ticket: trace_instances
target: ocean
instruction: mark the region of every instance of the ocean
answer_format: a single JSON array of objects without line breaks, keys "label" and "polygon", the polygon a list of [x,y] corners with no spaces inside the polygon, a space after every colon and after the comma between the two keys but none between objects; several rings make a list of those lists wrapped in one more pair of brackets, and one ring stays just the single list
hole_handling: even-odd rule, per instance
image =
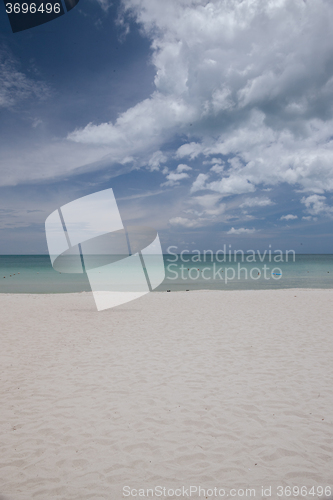
[{"label": "ocean", "polygon": [[[155,291],[173,291],[206,289],[231,290],[277,289],[290,288],[333,288],[333,254],[312,254],[280,255],[275,257],[268,255],[223,255],[185,254],[181,255],[171,254],[164,255],[165,279]],[[66,274],[55,271],[52,266],[48,255],[20,255],[10,256],[2,255],[0,259],[0,293],[64,293],[90,291],[90,287],[86,274]]]}]

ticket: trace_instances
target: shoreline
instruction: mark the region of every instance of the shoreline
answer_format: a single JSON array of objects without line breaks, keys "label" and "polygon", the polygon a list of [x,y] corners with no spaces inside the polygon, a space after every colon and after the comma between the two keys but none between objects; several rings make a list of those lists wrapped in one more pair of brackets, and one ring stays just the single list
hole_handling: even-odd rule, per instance
[{"label": "shoreline", "polygon": [[[287,288],[274,288],[240,289],[201,289],[179,290],[152,290],[149,294],[177,293],[200,292],[224,293],[235,292],[255,292],[257,293],[261,292],[294,291],[321,291],[326,292],[332,290],[333,292],[333,287],[331,288]],[[5,295],[12,296],[27,296],[31,295],[40,296],[57,296],[62,295],[67,296],[71,295],[75,296],[79,296],[83,294],[92,294],[92,291],[70,292],[0,292],[0,297]]]}]

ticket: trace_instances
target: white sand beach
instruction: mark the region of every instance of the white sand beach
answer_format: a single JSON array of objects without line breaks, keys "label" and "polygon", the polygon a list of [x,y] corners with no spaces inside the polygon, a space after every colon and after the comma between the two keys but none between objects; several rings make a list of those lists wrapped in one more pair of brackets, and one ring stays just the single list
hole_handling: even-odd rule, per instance
[{"label": "white sand beach", "polygon": [[[272,498],[277,499],[277,487],[304,487],[333,486],[333,290],[297,290],[264,291],[199,291],[149,294],[142,298],[113,309],[97,312],[91,293],[48,295],[18,295],[4,294],[0,296],[1,318],[0,355],[1,389],[0,436],[0,500],[82,500],[86,499],[105,500],[126,498],[124,486],[139,490],[159,486],[172,489],[193,486],[204,488],[224,488],[229,498],[231,489],[255,488],[256,498],[270,497],[260,489],[272,487]],[[192,493],[191,499],[210,498],[207,494]],[[171,495],[152,498],[180,498]],[[306,499],[320,496],[307,494]]]}]

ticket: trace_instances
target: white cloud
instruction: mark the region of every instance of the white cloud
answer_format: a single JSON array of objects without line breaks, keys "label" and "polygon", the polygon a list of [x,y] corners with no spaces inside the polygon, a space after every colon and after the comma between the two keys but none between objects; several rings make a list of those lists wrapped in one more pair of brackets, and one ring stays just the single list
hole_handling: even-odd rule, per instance
[{"label": "white cloud", "polygon": [[302,197],[301,201],[306,207],[308,212],[312,215],[317,215],[323,213],[327,215],[333,215],[333,207],[326,204],[326,198],[327,197],[315,194],[307,197]]},{"label": "white cloud", "polygon": [[224,177],[218,181],[214,181],[210,183],[206,184],[206,188],[211,190],[216,191],[226,196],[237,194],[241,194],[255,191],[255,186],[247,178],[242,175],[233,174],[228,177]]},{"label": "white cloud", "polygon": [[152,155],[148,161],[148,166],[151,171],[158,170],[159,170],[161,164],[166,162],[167,160],[167,156],[160,151],[155,151]]},{"label": "white cloud", "polygon": [[97,2],[105,13],[107,13],[109,9],[112,5],[112,2],[109,0],[97,0]]},{"label": "white cloud", "polygon": [[219,174],[223,172],[224,168],[224,166],[219,164],[214,164],[210,169],[211,171]]},{"label": "white cloud", "polygon": [[195,196],[190,199],[190,203],[198,205],[203,209],[203,214],[214,217],[221,214],[225,212],[226,205],[220,202],[222,196],[215,194],[207,194],[200,196]]},{"label": "white cloud", "polygon": [[[223,87],[222,88],[214,90],[212,94],[212,98],[211,105],[212,108],[215,113],[216,114],[221,111],[226,110],[233,107],[235,104],[232,98],[231,91],[229,88]],[[209,110],[209,106],[208,108],[207,112]]]},{"label": "white cloud", "polygon": [[[1,177],[0,182],[2,186],[20,184],[31,181],[42,181],[52,179],[70,174],[80,173],[91,170],[104,168],[110,164],[110,149],[105,147],[99,147],[82,144],[71,143],[59,140],[54,140],[50,143],[31,142],[25,148],[14,150],[11,145],[2,147],[0,162]],[[125,165],[113,169],[113,176],[124,172],[132,170],[132,164]]]},{"label": "white cloud", "polygon": [[[309,120],[303,127],[307,135],[295,137],[291,131],[287,129],[275,131],[265,125],[265,115],[258,111],[252,111],[247,121],[235,131],[231,130],[222,133],[218,140],[213,141],[204,140],[201,146],[203,154],[207,156],[217,154],[232,156],[232,178],[241,180],[246,190],[248,186],[244,180],[251,183],[252,187],[262,184],[267,185],[277,185],[282,182],[301,187],[306,191],[311,191],[320,194],[326,191],[333,191],[333,170],[331,166],[333,162],[333,142],[331,138],[333,131],[333,120],[324,121],[319,119]],[[220,189],[224,189],[224,185],[227,181],[222,178]],[[217,188],[218,184],[214,182],[213,189]],[[207,183],[207,188],[211,189],[211,185]]]},{"label": "white cloud", "polygon": [[178,158],[182,158],[186,156],[190,158],[192,160],[198,156],[202,151],[202,149],[201,145],[194,142],[190,143],[187,143],[178,148],[177,152],[176,150],[176,155]]},{"label": "white cloud", "polygon": [[309,216],[304,216],[303,215],[302,220],[312,221],[310,220],[316,221],[317,219],[317,217]]},{"label": "white cloud", "polygon": [[176,171],[179,173],[186,171],[192,170],[192,167],[187,166],[189,165],[183,164],[179,164],[177,167]]},{"label": "white cloud", "polygon": [[191,190],[192,193],[200,190],[205,188],[205,183],[208,178],[208,175],[201,173],[197,176],[197,178],[192,185]]},{"label": "white cloud", "polygon": [[270,199],[266,197],[253,197],[251,198],[246,198],[244,202],[240,205],[241,208],[246,207],[262,207],[272,205],[275,203]]},{"label": "white cloud", "polygon": [[281,215],[280,220],[284,220],[288,221],[289,220],[293,220],[298,219],[298,216],[297,215],[289,214],[287,215],[282,216]]},{"label": "white cloud", "polygon": [[19,71],[19,64],[11,55],[7,49],[1,48],[0,51],[0,107],[11,108],[21,101],[29,98],[44,99],[50,96],[51,92],[49,88],[45,82],[39,80],[35,80],[28,77],[23,73]]},{"label": "white cloud", "polygon": [[180,180],[190,177],[188,176],[190,175],[185,172],[186,171],[192,170],[192,168],[185,164],[179,164],[176,169],[176,171],[169,172],[167,168],[163,170],[163,173],[167,174],[166,176],[167,180],[168,181],[162,184],[160,185],[162,186],[173,186],[178,185]]},{"label": "white cloud", "polygon": [[[333,58],[333,46],[329,37],[321,35],[333,30],[333,3],[326,0],[242,0],[219,0],[204,2],[200,0],[121,0],[125,17],[120,22],[128,22],[127,14],[140,25],[142,31],[151,41],[152,56],[151,60],[155,68],[154,89],[151,96],[120,114],[115,121],[97,124],[90,123],[68,134],[67,140],[59,141],[55,164],[62,162],[69,143],[76,146],[77,156],[59,169],[49,166],[41,172],[38,168],[25,168],[25,176],[35,178],[39,175],[49,177],[66,172],[75,172],[79,166],[92,170],[99,165],[96,161],[108,154],[109,169],[117,169],[128,157],[132,163],[126,163],[125,170],[148,165],[154,171],[165,161],[153,156],[177,138],[177,150],[172,152],[177,157],[194,161],[202,154],[203,160],[214,161],[212,169],[207,175],[205,163],[192,188],[192,192],[207,189],[225,196],[255,192],[258,186],[268,189],[281,183],[287,183],[298,189],[319,195],[333,190],[333,109],[333,74],[331,62]],[[19,182],[24,165],[14,157],[9,176]],[[220,168],[219,155],[228,157],[228,165],[223,172]],[[90,160],[83,159],[79,151],[83,145],[89,153]],[[29,165],[39,165],[39,152],[35,152]],[[18,84],[19,94],[25,95],[25,84]],[[216,174],[222,175],[219,180],[209,179]],[[26,92],[30,95],[34,92],[28,84]],[[183,144],[179,146],[179,136],[184,138]]]},{"label": "white cloud", "polygon": [[217,217],[223,215],[226,207],[225,204],[221,203],[221,195],[213,194],[206,194],[201,196],[194,196],[185,202],[185,205],[194,207],[195,208],[184,209],[183,212],[187,215],[191,216],[191,218],[187,217],[174,217],[169,221],[172,226],[197,227],[202,227],[213,223],[217,220],[221,220],[221,218],[217,219]]},{"label": "white cloud", "polygon": [[244,234],[251,234],[257,232],[257,230],[253,228],[252,229],[242,228],[236,229],[233,227],[226,233],[229,234],[237,235]]},{"label": "white cloud", "polygon": [[[215,158],[215,157],[209,160],[205,160],[201,163],[205,164],[203,165],[210,164],[224,165],[224,161],[220,158]],[[193,144],[195,144],[194,142]]]},{"label": "white cloud", "polygon": [[171,172],[166,176],[168,180],[175,181],[177,181],[188,177],[190,176],[186,173],[179,173]]},{"label": "white cloud", "polygon": [[194,202],[199,204],[203,207],[209,209],[215,207],[216,203],[217,203],[221,200],[221,196],[217,194],[204,194],[206,195],[199,196],[195,196],[191,198],[191,202],[193,203]]},{"label": "white cloud", "polygon": [[43,124],[43,120],[36,118],[35,117],[32,121],[32,127],[34,128],[38,127],[38,126]]},{"label": "white cloud", "polygon": [[181,226],[185,227],[190,228],[198,227],[202,225],[202,219],[198,218],[199,219],[191,219],[180,217],[176,217],[169,220],[169,223],[174,226]]},{"label": "white cloud", "polygon": [[97,125],[90,123],[82,129],[78,129],[68,135],[68,140],[78,143],[85,144],[106,145],[112,148],[118,162],[124,154],[144,158],[150,153],[155,150],[176,132],[185,123],[193,116],[194,110],[186,104],[184,100],[180,97],[176,98],[168,95],[164,95],[156,90],[150,99],[146,99],[120,115],[114,124],[110,123],[104,123]]},{"label": "white cloud", "polygon": [[[333,145],[330,139],[333,133],[333,121],[322,117],[321,100],[333,97],[333,80],[326,63],[333,57],[333,46],[319,34],[333,26],[333,5],[324,0],[305,2],[298,0],[267,2],[256,0],[203,2],[195,0],[170,0],[165,3],[149,0],[124,0],[123,4],[140,24],[144,32],[152,38],[153,59],[156,69],[155,83],[157,91],[175,101],[180,98],[187,112],[177,126],[188,133],[189,141],[178,148],[176,156],[193,160],[201,154],[207,157],[220,154],[236,158],[240,166],[233,175],[218,182],[207,184],[205,189],[212,189],[225,194],[238,194],[254,191],[257,184],[274,185],[284,182],[318,193],[333,189],[333,174],[330,166],[333,160]],[[191,125],[195,125],[198,142],[191,140]],[[213,171],[221,173],[217,166]],[[156,93],[151,99],[158,98]]]}]

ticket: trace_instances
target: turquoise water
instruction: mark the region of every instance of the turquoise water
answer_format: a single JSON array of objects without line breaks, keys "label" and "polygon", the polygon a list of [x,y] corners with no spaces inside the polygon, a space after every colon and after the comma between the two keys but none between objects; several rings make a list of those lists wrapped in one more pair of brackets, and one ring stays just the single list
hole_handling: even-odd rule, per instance
[{"label": "turquoise water", "polygon": [[[183,255],[184,262],[180,256],[164,255],[164,261],[166,276],[165,280],[155,291],[162,291],[169,290],[173,291],[201,289],[219,289],[226,290],[249,289],[300,288],[333,288],[333,255],[309,255],[299,254],[294,257],[290,254],[286,262],[286,256],[282,256],[283,262],[275,262],[267,256],[256,256],[255,262],[246,262],[246,256],[237,255],[235,263],[233,254],[230,262],[228,256],[225,262],[221,262],[221,256],[216,256],[190,255]],[[89,283],[85,274],[69,274],[59,273],[52,268],[48,254],[31,256],[0,256],[0,293],[57,293],[90,291]],[[273,271],[277,274],[272,275],[273,268],[278,268]]]}]

